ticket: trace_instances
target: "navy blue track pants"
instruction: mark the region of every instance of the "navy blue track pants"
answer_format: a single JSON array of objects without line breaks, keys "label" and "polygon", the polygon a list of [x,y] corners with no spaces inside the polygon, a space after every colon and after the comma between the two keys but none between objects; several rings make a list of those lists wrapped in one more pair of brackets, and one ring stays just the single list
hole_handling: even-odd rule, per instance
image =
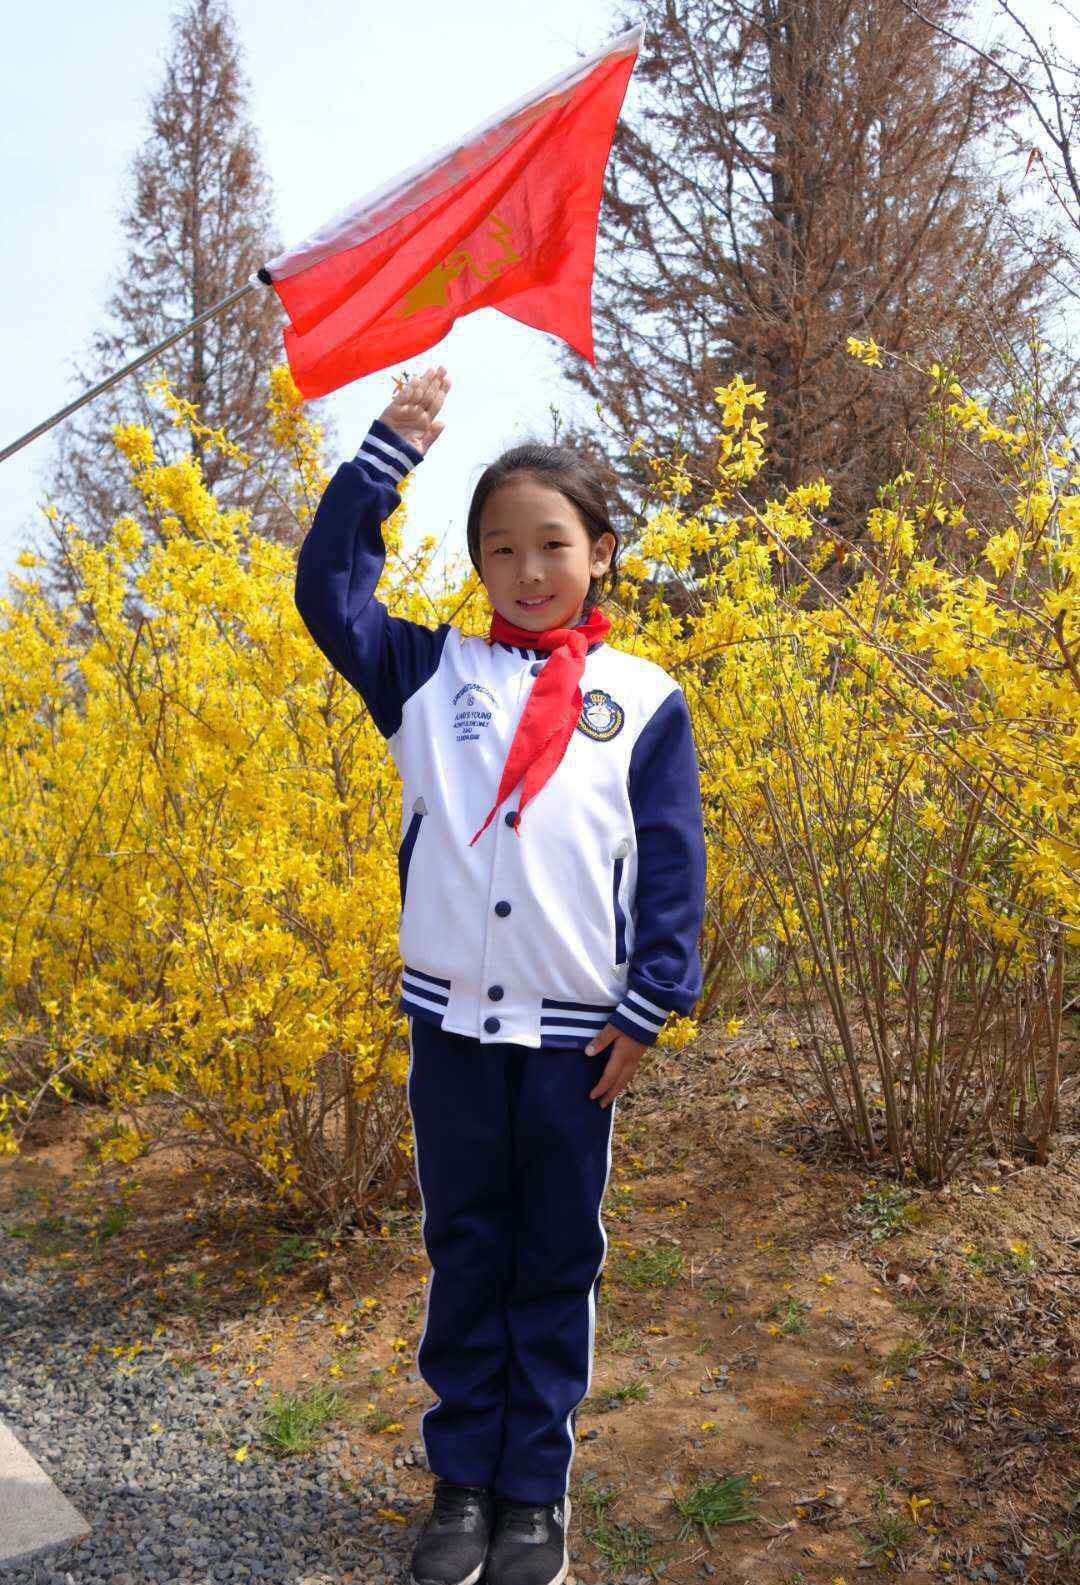
[{"label": "navy blue track pants", "polygon": [[439,1400],[422,1417],[421,1428],[430,1469],[453,1482],[483,1485],[518,1502],[550,1503],[568,1493],[576,1408],[588,1393],[592,1373],[596,1306],[607,1243],[599,1211],[610,1172],[612,1132],[617,1101],[606,1107],[589,1098],[611,1053],[479,1042],[409,1015],[410,1057],[408,1087],[426,1249],[432,1264],[425,1322],[417,1358],[419,1372]]}]

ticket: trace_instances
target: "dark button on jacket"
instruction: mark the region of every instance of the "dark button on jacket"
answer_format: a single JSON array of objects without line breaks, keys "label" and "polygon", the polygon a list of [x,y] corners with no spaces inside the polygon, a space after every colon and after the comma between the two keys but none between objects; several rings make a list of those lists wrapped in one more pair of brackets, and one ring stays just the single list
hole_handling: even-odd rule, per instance
[{"label": "dark button on jacket", "polygon": [[486,1032],[493,1033],[497,1032],[500,1027],[500,1020],[495,1017],[488,1017],[484,1022],[484,1028]]},{"label": "dark button on jacket", "polygon": [[501,900],[495,904],[494,910],[497,915],[504,917],[511,912],[511,904],[505,900]]}]

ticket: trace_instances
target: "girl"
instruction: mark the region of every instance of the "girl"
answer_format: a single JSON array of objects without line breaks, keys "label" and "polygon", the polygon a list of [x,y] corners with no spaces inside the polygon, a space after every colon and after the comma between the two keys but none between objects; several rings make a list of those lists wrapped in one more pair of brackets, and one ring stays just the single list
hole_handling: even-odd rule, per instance
[{"label": "girl", "polygon": [[330,480],[298,558],[295,603],[317,646],[362,696],[403,780],[399,855],[401,1007],[407,1018],[410,1052],[408,1087],[425,1247],[433,1265],[417,1368],[437,1398],[420,1421],[435,1498],[410,1560],[414,1585],[472,1585],[486,1565],[490,1585],[558,1585],[568,1570],[569,1477],[577,1411],[591,1385],[596,1301],[607,1244],[599,1213],[610,1170],[614,1104],[670,1014],[689,1014],[701,990],[698,938],[704,912],[705,852],[697,761],[686,702],[678,684],[658,665],[605,644],[610,622],[596,600],[613,573],[618,544],[594,470],[566,448],[525,444],[501,455],[481,476],[468,511],[467,547],[494,609],[486,638],[391,617],[374,596],[386,555],[380,525],[399,504],[399,482],[420,463],[444,427],[437,419],[450,383],[441,365],[403,383],[356,453]]}]

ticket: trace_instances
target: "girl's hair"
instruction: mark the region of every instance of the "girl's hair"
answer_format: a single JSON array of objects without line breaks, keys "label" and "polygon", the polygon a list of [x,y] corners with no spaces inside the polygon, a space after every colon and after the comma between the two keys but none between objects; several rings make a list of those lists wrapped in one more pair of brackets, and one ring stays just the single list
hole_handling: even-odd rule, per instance
[{"label": "girl's hair", "polygon": [[481,514],[486,501],[493,491],[512,477],[526,476],[561,492],[578,511],[591,541],[596,542],[605,531],[614,535],[615,545],[609,565],[603,574],[591,577],[581,614],[585,618],[606,592],[613,591],[617,580],[617,562],[620,546],[619,534],[611,523],[605,493],[598,473],[591,463],[569,447],[527,442],[504,452],[485,469],[474,490],[467,517],[467,544],[470,558],[478,574],[481,570],[479,538]]}]

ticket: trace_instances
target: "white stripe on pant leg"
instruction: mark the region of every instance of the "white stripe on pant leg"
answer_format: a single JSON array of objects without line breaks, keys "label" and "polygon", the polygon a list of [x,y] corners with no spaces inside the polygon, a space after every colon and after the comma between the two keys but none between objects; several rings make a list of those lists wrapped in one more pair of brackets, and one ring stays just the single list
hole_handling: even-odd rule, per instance
[{"label": "white stripe on pant leg", "polygon": [[[422,1187],[419,1168],[419,1149],[415,1117],[412,1108],[410,1087],[414,1063],[413,1030],[413,1015],[407,1015],[409,1038],[409,1061],[406,1088],[406,1098],[413,1130],[414,1146],[414,1162],[418,1189],[420,1193],[422,1209],[421,1222],[421,1238],[427,1253],[424,1237],[427,1215],[427,1209]],[[423,1380],[419,1356],[428,1330],[431,1296],[435,1278],[433,1262],[428,1280],[424,1320],[416,1354],[416,1368],[419,1376]],[[431,1469],[424,1424],[427,1415],[440,1405],[442,1401],[436,1394],[436,1402],[428,1407],[421,1416],[420,1429],[428,1468]]]},{"label": "white stripe on pant leg", "polygon": [[588,1314],[587,1377],[584,1391],[581,1398],[572,1407],[566,1418],[566,1429],[568,1437],[569,1449],[564,1497],[568,1500],[571,1467],[575,1451],[575,1444],[571,1416],[588,1395],[592,1382],[595,1326],[596,1282],[605,1263],[608,1247],[608,1242],[602,1218],[602,1206],[611,1172],[614,1124],[617,1098],[611,1104],[605,1175],[598,1202],[597,1219],[603,1245],[599,1264],[588,1289]]}]

